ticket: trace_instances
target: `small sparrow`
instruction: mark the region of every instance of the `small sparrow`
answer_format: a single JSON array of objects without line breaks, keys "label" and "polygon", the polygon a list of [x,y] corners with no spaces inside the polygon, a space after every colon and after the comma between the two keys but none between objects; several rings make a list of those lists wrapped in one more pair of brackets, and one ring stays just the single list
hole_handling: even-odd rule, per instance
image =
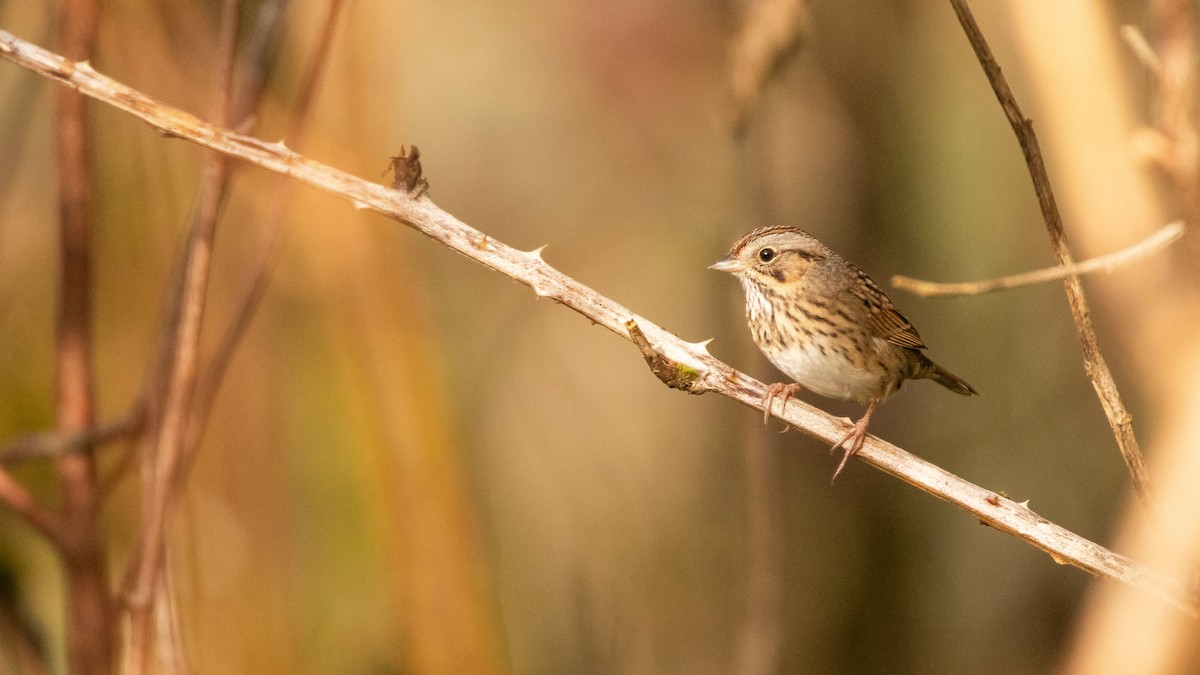
[{"label": "small sparrow", "polygon": [[978,394],[968,383],[933,362],[921,351],[926,347],[916,330],[872,279],[803,230],[792,227],[769,227],[753,231],[735,243],[728,255],[709,267],[736,275],[745,290],[748,323],[757,346],[777,368],[796,382],[771,384],[764,398],[764,423],[768,420],[773,401],[780,397],[782,410],[788,399],[803,387],[825,397],[857,401],[868,405],[866,412],[831,450],[844,448],[844,455],[832,478],[837,478],[849,459],[862,448],[870,419],[878,404],[896,392],[905,379],[930,379],[960,395]]}]

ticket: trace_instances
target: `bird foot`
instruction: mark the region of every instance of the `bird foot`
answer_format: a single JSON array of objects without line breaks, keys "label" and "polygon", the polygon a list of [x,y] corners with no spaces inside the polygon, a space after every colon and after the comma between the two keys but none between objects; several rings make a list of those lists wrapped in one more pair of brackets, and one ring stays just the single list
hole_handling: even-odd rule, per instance
[{"label": "bird foot", "polygon": [[780,398],[780,411],[783,412],[789,399],[796,393],[802,390],[801,385],[794,383],[789,384],[779,383],[775,383],[768,386],[767,391],[763,399],[764,412],[763,417],[764,425],[768,424],[773,403],[776,398]]},{"label": "bird foot", "polygon": [[863,445],[865,440],[867,426],[865,423],[867,418],[857,421],[849,433],[829,449],[831,453],[841,447],[844,451],[843,456],[831,479],[831,484],[835,481],[846,465],[850,457],[856,455]]},{"label": "bird foot", "polygon": [[865,438],[871,417],[879,402],[877,399],[871,401],[863,417],[853,424],[852,429],[835,444],[831,448],[831,452],[843,447],[844,454],[831,479],[831,485],[845,467],[850,457],[856,455],[865,443]]}]

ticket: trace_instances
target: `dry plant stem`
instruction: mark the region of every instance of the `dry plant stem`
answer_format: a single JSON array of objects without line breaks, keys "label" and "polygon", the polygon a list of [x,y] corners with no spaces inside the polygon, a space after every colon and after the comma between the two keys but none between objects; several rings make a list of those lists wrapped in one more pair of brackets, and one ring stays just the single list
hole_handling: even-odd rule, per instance
[{"label": "dry plant stem", "polygon": [[1185,230],[1183,221],[1176,221],[1167,225],[1142,241],[1119,251],[1067,266],[1058,266],[1000,278],[975,282],[949,283],[930,282],[900,275],[893,276],[891,281],[894,287],[925,297],[939,297],[975,295],[1051,281],[1063,280],[1074,275],[1080,275],[1098,271],[1112,272],[1116,268],[1140,261],[1162,250],[1182,236]]},{"label": "dry plant stem", "polygon": [[[75,92],[63,89],[57,99],[56,132],[58,151],[61,250],[58,313],[56,323],[57,434],[66,435],[80,434],[92,428],[94,420],[93,376],[91,358],[91,265],[90,248],[92,181],[86,99]],[[106,556],[99,531],[101,504],[91,447],[60,458],[55,462],[63,497],[58,541],[67,583],[67,660],[72,673],[110,673],[112,665],[115,632]],[[79,60],[91,58],[99,10],[96,0],[67,0],[61,4],[60,41],[64,52]]]},{"label": "dry plant stem", "polygon": [[[130,672],[148,672],[155,633],[156,592],[161,589],[162,568],[165,563],[165,539],[166,521],[177,486],[176,475],[185,438],[198,369],[198,355],[217,219],[226,193],[228,158],[219,152],[209,156],[189,234],[183,269],[177,328],[169,332],[175,340],[171,347],[165,401],[155,429],[149,431],[154,441],[152,453],[143,457],[145,476],[143,488],[142,517],[137,545],[126,580],[124,592],[130,620],[127,657]],[[232,78],[237,29],[238,0],[224,0],[218,40],[220,60],[214,110],[214,118],[227,121],[232,87]],[[175,653],[174,645],[158,652]]]},{"label": "dry plant stem", "polygon": [[[232,320],[221,339],[197,386],[194,407],[187,438],[185,464],[189,464],[195,448],[200,442],[211,408],[234,354],[254,316],[268,285],[281,244],[281,226],[284,212],[295,183],[277,175],[270,205],[262,225],[263,232],[260,252],[253,265],[245,291]],[[320,83],[328,62],[339,17],[344,4],[342,0],[330,0],[313,55],[303,77],[297,98],[296,114],[288,130],[288,141],[299,149],[306,137]]]},{"label": "dry plant stem", "polygon": [[36,500],[30,492],[5,469],[0,468],[0,500],[10,509],[25,519],[25,521],[54,544],[60,545],[62,534],[62,524],[59,516]]},{"label": "dry plant stem", "polygon": [[[1018,139],[1026,161],[1050,239],[1053,251],[1060,266],[1070,267],[1073,263],[1059,212],[1032,124],[1021,111],[974,18],[964,0],[949,0]],[[1077,275],[1070,275],[1063,281],[1079,339],[1083,348],[1086,372],[1093,384],[1131,476],[1134,489],[1142,503],[1153,510],[1154,504],[1149,475],[1132,427],[1132,417],[1123,406],[1115,382],[1100,350],[1081,283]]]},{"label": "dry plant stem", "polygon": [[[277,143],[271,143],[218,128],[180,110],[173,109],[94,71],[0,31],[0,56],[137,116],[167,135],[186,139],[347,199],[360,208],[368,208],[414,228],[446,246],[533,289],[536,295],[565,305],[621,337],[631,339],[625,322],[634,321],[649,345],[693,387],[713,391],[760,411],[767,386],[738,372],[708,353],[703,343],[689,343],[548,265],[541,257],[542,248],[523,252],[493,239],[441,210],[418,189],[411,193],[372,183],[302,156]],[[1188,594],[1182,583],[1099,546],[1039,516],[1025,506],[969,482],[871,435],[857,457],[932,495],[963,508],[985,524],[1015,536],[1051,555],[1054,560],[1133,586],[1200,618],[1200,604]],[[850,423],[793,399],[774,416],[808,434],[832,444],[846,433]]]},{"label": "dry plant stem", "polygon": [[139,404],[133,408],[130,415],[111,423],[94,427],[81,432],[65,436],[54,433],[36,433],[20,437],[0,451],[0,465],[8,466],[40,459],[55,458],[86,451],[122,438],[126,438],[140,431],[142,426],[141,408]]},{"label": "dry plant stem", "polygon": [[241,20],[240,34],[237,55],[237,86],[230,101],[229,115],[234,124],[256,119],[265,92],[270,71],[277,59],[287,25],[289,0],[259,0],[248,5]]}]

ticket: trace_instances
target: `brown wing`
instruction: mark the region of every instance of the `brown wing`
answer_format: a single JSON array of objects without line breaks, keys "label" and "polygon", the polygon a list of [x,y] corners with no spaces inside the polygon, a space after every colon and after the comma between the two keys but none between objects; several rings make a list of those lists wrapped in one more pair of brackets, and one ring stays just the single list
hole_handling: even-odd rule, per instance
[{"label": "brown wing", "polygon": [[925,349],[926,347],[915,328],[911,324],[899,311],[878,285],[864,273],[859,271],[859,284],[854,288],[867,309],[867,326],[874,334],[898,346],[915,349]]}]

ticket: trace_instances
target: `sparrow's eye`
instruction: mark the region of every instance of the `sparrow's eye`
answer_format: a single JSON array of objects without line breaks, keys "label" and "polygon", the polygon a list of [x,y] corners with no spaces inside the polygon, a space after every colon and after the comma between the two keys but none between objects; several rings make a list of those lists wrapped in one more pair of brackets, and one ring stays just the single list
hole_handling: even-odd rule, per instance
[{"label": "sparrow's eye", "polygon": [[765,247],[758,252],[758,259],[764,263],[769,263],[776,258],[776,250],[770,247]]}]

